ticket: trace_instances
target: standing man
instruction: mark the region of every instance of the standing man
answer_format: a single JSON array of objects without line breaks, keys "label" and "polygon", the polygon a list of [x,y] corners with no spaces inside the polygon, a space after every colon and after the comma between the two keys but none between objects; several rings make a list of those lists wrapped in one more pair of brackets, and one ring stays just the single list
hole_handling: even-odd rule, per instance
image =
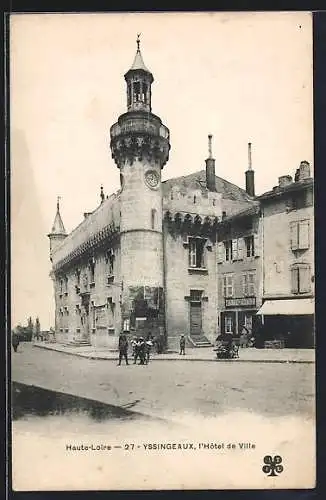
[{"label": "standing man", "polygon": [[18,334],[14,332],[12,335],[12,346],[14,350],[14,352],[17,352],[17,349],[19,345],[20,341],[19,336]]},{"label": "standing man", "polygon": [[179,354],[185,355],[185,336],[182,334],[180,338],[180,352]]},{"label": "standing man", "polygon": [[121,364],[122,359],[124,358],[126,362],[126,365],[128,365],[128,341],[126,336],[124,333],[119,336],[119,361],[118,366],[122,365]]}]

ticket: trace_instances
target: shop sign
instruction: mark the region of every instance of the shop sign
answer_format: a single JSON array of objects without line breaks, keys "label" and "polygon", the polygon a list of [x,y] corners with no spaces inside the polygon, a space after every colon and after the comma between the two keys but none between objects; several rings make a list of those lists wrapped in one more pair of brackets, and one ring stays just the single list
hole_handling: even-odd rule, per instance
[{"label": "shop sign", "polygon": [[237,298],[231,297],[229,298],[225,298],[225,306],[226,308],[230,307],[256,307],[256,297],[239,297]]}]

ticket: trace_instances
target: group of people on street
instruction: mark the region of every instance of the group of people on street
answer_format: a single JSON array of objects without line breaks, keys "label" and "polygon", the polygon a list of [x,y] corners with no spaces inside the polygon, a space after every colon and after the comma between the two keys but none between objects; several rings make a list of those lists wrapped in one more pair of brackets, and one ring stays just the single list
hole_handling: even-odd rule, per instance
[{"label": "group of people on street", "polygon": [[[134,337],[131,342],[132,352],[133,364],[136,364],[138,359],[140,365],[146,365],[149,363],[151,350],[154,344],[152,335],[148,333],[146,340],[142,337]],[[118,366],[120,366],[123,359],[125,360],[126,365],[129,365],[128,356],[129,344],[127,335],[124,333],[119,336],[119,359]]]}]

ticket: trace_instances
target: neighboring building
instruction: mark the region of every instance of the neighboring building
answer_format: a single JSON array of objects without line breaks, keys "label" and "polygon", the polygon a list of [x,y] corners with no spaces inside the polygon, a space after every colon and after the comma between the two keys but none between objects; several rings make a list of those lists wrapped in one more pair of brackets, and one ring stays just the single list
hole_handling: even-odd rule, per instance
[{"label": "neighboring building", "polygon": [[256,314],[261,305],[261,284],[262,280],[261,251],[261,231],[259,202],[253,206],[231,217],[227,217],[220,223],[218,231],[218,294],[219,328],[220,333],[232,333],[236,336],[240,335],[244,326],[251,332],[256,332]]},{"label": "neighboring building", "polygon": [[310,171],[310,166],[308,162],[302,161],[295,174],[294,182],[289,175],[280,177],[278,186],[258,197],[261,207],[263,235],[263,305],[259,313],[262,317],[263,323],[263,335],[265,340],[280,338],[284,339],[286,347],[312,347],[314,343],[314,220],[313,194],[314,184]]},{"label": "neighboring building", "polygon": [[85,213],[83,222],[67,236],[60,214],[59,201],[53,229],[49,235],[55,298],[55,327],[57,340],[64,342],[89,343],[99,346],[116,346],[120,331],[146,335],[149,331],[164,340],[165,346],[174,347],[181,333],[186,334],[193,345],[207,345],[215,338],[218,327],[218,317],[216,233],[223,214],[233,215],[254,205],[252,194],[216,176],[210,136],[209,141],[209,153],[205,169],[186,176],[161,182],[161,171],[168,160],[170,145],[169,130],[151,110],[151,85],[154,77],[144,64],[138,44],[133,66],[125,75],[127,86],[127,112],[121,115],[110,131],[112,156],[120,172],[121,190],[106,198],[101,189],[101,204],[91,213]]}]

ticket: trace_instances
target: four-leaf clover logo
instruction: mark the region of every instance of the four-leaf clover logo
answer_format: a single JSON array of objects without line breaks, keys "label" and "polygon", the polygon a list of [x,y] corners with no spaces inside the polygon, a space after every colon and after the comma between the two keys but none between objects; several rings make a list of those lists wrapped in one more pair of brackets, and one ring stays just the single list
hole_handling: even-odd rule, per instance
[{"label": "four-leaf clover logo", "polygon": [[276,455],[273,457],[269,455],[268,455],[264,457],[264,464],[265,464],[262,468],[263,472],[269,476],[276,476],[281,473],[283,472],[283,466],[279,464],[283,463],[282,462],[282,457],[278,455]]}]

